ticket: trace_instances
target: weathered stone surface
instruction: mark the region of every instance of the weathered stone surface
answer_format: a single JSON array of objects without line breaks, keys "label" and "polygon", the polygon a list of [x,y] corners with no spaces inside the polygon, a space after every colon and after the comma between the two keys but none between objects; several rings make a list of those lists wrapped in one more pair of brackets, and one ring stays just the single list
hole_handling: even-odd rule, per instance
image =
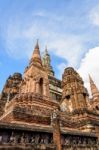
[{"label": "weathered stone surface", "polygon": [[22,80],[22,75],[19,73],[14,73],[13,75],[8,77],[8,79],[7,79],[4,87],[0,96],[0,108],[1,112],[0,110],[0,117],[4,111],[5,104],[12,99],[15,95],[19,93],[20,84]]},{"label": "weathered stone surface", "polygon": [[40,55],[40,51],[38,42],[37,42],[31,59],[29,65],[25,70],[23,76],[19,73],[16,73],[8,78],[1,94],[0,95],[0,149],[10,149],[41,150],[74,150],[85,150],[89,149],[94,150],[98,150],[99,144],[99,99],[98,94],[99,96],[98,90],[95,85],[91,80],[91,88],[93,95],[92,99],[90,99],[87,91],[85,87],[84,88],[84,83],[82,79],[78,73],[74,69],[70,67],[65,69],[62,78],[62,82],[54,77],[54,73],[52,68],[50,64],[50,57],[47,51],[46,57],[44,60],[44,64],[42,64],[42,60]]},{"label": "weathered stone surface", "polygon": [[62,82],[63,93],[62,96],[62,100],[65,101],[67,107],[67,111],[71,112],[77,110],[75,109],[79,109],[86,108],[87,107],[87,103],[86,99],[88,95],[87,91],[83,84],[84,84],[82,78],[80,76],[73,68],[69,67],[70,68],[66,68],[62,77],[63,77]]}]

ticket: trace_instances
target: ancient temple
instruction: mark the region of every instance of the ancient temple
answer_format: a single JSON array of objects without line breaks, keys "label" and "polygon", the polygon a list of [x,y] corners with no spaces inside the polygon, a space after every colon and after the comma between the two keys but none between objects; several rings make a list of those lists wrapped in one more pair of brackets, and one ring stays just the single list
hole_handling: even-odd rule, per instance
[{"label": "ancient temple", "polygon": [[44,55],[41,59],[39,43],[37,42],[28,66],[26,67],[23,76],[19,73],[15,73],[7,78],[5,85],[0,96],[0,150],[99,150],[99,91],[90,75],[89,78],[90,86],[92,94],[92,98],[89,98],[88,90],[84,87],[84,83],[82,79],[75,69],[71,67],[66,68],[62,76],[62,81],[58,80],[55,76],[53,68],[51,65],[51,59],[46,46]]}]

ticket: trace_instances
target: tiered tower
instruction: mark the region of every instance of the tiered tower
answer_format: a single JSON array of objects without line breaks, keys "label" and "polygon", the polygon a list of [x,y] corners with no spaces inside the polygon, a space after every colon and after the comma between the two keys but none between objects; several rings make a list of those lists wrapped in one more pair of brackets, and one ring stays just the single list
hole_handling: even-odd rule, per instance
[{"label": "tiered tower", "polygon": [[29,64],[32,65],[32,64],[40,66],[42,66],[42,63],[40,53],[38,41],[38,39],[34,49],[32,56],[32,57]]},{"label": "tiered tower", "polygon": [[[23,121],[24,123],[29,122],[34,123],[41,122],[42,125],[42,123],[49,124],[50,122],[50,116],[52,112],[54,109],[59,107],[58,103],[54,101],[51,100],[50,96],[49,85],[49,81],[47,72],[46,72],[44,67],[43,67],[41,58],[40,53],[38,41],[37,41],[33,54],[28,67],[26,67],[19,89],[19,91],[15,97],[10,101],[7,102],[5,106],[5,112],[1,119],[2,121],[13,122],[17,123],[23,119]],[[30,115],[30,117],[26,117],[29,115]],[[38,116],[37,118],[35,117]]]},{"label": "tiered tower", "polygon": [[88,95],[87,91],[83,84],[83,80],[82,79],[79,75],[73,68],[69,67],[70,68],[66,68],[62,77],[62,85],[63,91],[62,98],[62,102],[65,102],[67,107],[66,110],[67,111],[71,112],[76,110],[79,109],[83,109],[87,107],[87,104],[86,99]]},{"label": "tiered tower", "polygon": [[89,76],[90,86],[93,99],[95,100],[95,99],[99,98],[99,91],[93,80],[89,74]]},{"label": "tiered tower", "polygon": [[21,88],[21,92],[24,93],[29,93],[27,92],[32,93],[30,92],[36,93],[49,97],[49,85],[48,76],[44,69],[43,65],[42,67],[42,62],[40,54],[38,41],[37,41],[33,54],[28,67],[26,68],[23,76],[23,80]]},{"label": "tiered tower", "polygon": [[15,73],[12,75],[10,75],[6,81],[5,85],[2,91],[2,93],[0,99],[0,108],[1,112],[0,110],[0,116],[4,113],[4,109],[7,102],[8,103],[17,93],[18,95],[20,87],[22,80],[22,75],[19,73]]},{"label": "tiered tower", "polygon": [[99,112],[99,91],[93,80],[91,76],[89,74],[90,87],[92,96],[92,100],[90,102],[91,108],[92,110],[97,112],[98,114]]}]

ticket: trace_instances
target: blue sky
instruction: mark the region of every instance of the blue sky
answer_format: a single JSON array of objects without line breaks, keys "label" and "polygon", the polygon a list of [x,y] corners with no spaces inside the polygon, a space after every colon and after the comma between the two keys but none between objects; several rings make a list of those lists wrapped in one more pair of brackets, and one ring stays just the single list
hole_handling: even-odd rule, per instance
[{"label": "blue sky", "polygon": [[[0,91],[1,91],[5,82],[7,77],[15,72],[19,72],[23,73],[25,66],[27,66],[30,58],[32,54],[36,40],[39,39],[41,54],[43,53],[46,45],[47,45],[50,55],[51,53],[52,64],[56,74],[57,78],[61,78],[61,74],[63,73],[63,69],[68,66],[71,66],[77,69],[81,74],[83,76],[86,83],[88,82],[84,74],[84,66],[86,67],[87,62],[89,62],[89,66],[86,68],[86,72],[91,73],[96,81],[98,81],[98,74],[92,73],[97,71],[97,61],[94,59],[96,55],[96,50],[99,55],[99,0],[40,0],[0,0],[0,71],[1,69],[0,76]],[[91,55],[91,51],[95,52],[94,58],[89,59],[89,55]],[[94,66],[90,63],[94,62]],[[93,68],[90,67],[93,66]]]}]

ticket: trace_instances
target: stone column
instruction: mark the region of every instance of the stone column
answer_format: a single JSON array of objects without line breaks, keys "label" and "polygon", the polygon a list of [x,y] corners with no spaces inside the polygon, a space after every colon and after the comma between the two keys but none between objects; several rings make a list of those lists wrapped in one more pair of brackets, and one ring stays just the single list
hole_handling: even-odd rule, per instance
[{"label": "stone column", "polygon": [[50,93],[49,95],[49,83],[47,79],[45,81],[44,79],[43,90],[43,94],[48,97],[49,97]]},{"label": "stone column", "polygon": [[36,82],[36,93],[40,93],[39,88],[39,82]]},{"label": "stone column", "polygon": [[49,98],[50,96],[49,85],[48,83],[46,87],[47,94],[46,94]]},{"label": "stone column", "polygon": [[47,96],[47,87],[45,83],[43,85],[43,95]]},{"label": "stone column", "polygon": [[31,87],[33,93],[34,92],[35,94],[36,90],[36,81],[34,80],[31,82],[33,83]]},{"label": "stone column", "polygon": [[60,126],[59,113],[57,108],[56,111],[55,109],[52,115],[51,119],[53,130],[53,141],[57,148],[57,150],[62,150],[61,143],[61,139]]}]

